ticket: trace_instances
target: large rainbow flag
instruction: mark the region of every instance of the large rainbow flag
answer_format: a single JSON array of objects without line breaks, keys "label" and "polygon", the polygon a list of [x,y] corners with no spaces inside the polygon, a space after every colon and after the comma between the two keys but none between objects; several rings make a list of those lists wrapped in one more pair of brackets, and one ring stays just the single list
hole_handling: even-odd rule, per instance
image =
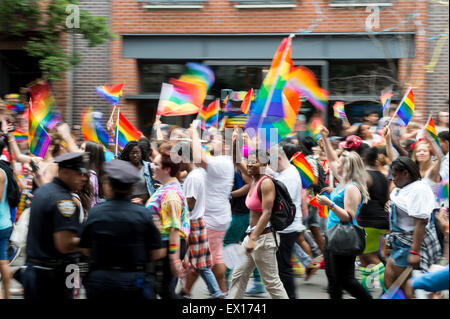
[{"label": "large rainbow flag", "polygon": [[286,85],[290,73],[293,69],[293,65],[291,57],[292,43],[291,36],[283,39],[275,54],[270,68],[263,82],[255,101],[252,105],[245,127],[251,138],[259,135],[259,145],[261,148],[268,149],[282,140],[290,133],[296,121],[296,117],[301,104],[299,93],[292,87]]},{"label": "large rainbow flag", "polygon": [[302,188],[305,189],[309,187],[312,184],[316,183],[316,180],[313,169],[307,160],[301,152],[298,152],[294,154],[290,160],[291,163],[296,167],[300,174],[302,182]]},{"label": "large rainbow flag", "polygon": [[30,87],[29,90],[31,97],[32,104],[34,116],[40,123],[44,128],[51,130],[61,121],[61,116],[59,112],[55,112],[56,104],[53,95],[52,95],[48,81],[44,81],[36,84]]},{"label": "large rainbow flag", "polygon": [[117,105],[120,101],[121,98],[123,94],[123,88],[124,84],[122,83],[123,84],[119,84],[112,86],[105,85],[96,87],[96,90],[97,94],[113,105]]},{"label": "large rainbow flag", "polygon": [[83,136],[85,140],[91,141],[102,144],[107,147],[109,144],[109,135],[107,131],[103,127],[101,123],[101,119],[102,115],[100,112],[93,112],[93,108],[90,107],[82,113],[82,130]]},{"label": "large rainbow flag", "polygon": [[439,141],[438,134],[436,130],[434,122],[431,115],[430,116],[425,127],[425,130],[429,132],[433,139],[439,147],[441,147]]},{"label": "large rainbow flag", "polygon": [[414,96],[412,88],[409,88],[398,107],[396,113],[399,117],[403,126],[407,126],[409,123],[413,115],[414,111]]},{"label": "large rainbow flag", "polygon": [[309,102],[322,112],[326,111],[328,100],[328,92],[320,87],[312,71],[306,67],[302,66],[299,66],[290,74],[288,80],[290,85],[297,90],[308,99]]},{"label": "large rainbow flag", "polygon": [[38,118],[34,116],[34,112],[30,107],[29,114],[29,119],[28,140],[31,153],[39,157],[44,158],[50,143],[50,138],[44,128],[39,122]]},{"label": "large rainbow flag", "polygon": [[143,133],[138,130],[131,125],[127,119],[123,116],[121,112],[118,112],[119,115],[116,129],[116,133],[115,140],[118,141],[118,145],[122,148],[124,148],[127,143],[134,140],[138,140],[142,137]]}]

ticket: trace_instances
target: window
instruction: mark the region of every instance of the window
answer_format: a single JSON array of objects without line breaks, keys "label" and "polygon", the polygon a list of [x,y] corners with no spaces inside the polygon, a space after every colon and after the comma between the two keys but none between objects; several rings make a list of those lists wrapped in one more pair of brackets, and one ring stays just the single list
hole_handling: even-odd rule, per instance
[{"label": "window", "polygon": [[333,7],[366,7],[370,5],[377,5],[386,7],[387,6],[392,6],[392,4],[390,0],[331,0],[330,2],[330,6]]},{"label": "window", "polygon": [[136,0],[142,4],[144,9],[150,9],[199,9],[203,8],[203,4],[209,0]]},{"label": "window", "polygon": [[295,2],[295,0],[231,0],[231,1],[236,4],[234,6],[239,9],[246,9],[269,8],[278,8],[282,9],[287,8],[292,8],[296,7]]}]

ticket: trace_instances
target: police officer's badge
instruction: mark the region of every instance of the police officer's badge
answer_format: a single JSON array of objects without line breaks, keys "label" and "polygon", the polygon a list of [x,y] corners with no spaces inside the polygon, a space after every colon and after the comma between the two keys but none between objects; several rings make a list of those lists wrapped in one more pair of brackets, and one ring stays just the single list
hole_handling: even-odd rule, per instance
[{"label": "police officer's badge", "polygon": [[57,207],[61,214],[65,217],[70,217],[74,214],[76,210],[76,206],[74,202],[71,200],[59,200],[57,203]]}]

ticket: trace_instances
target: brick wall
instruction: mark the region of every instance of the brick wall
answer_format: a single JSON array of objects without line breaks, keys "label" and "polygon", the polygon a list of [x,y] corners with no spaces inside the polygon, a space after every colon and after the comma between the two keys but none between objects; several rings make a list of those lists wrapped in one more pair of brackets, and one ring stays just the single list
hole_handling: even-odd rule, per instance
[{"label": "brick wall", "polygon": [[[329,6],[331,0],[305,1],[295,1],[297,7],[292,9],[236,9],[229,0],[209,0],[201,10],[155,10],[142,8],[142,4],[134,0],[112,0],[111,21],[112,28],[115,33],[265,33],[285,33],[306,31],[315,33],[336,32],[366,32],[365,27],[367,15],[366,8],[333,8]],[[427,60],[427,30],[422,35],[420,25],[425,26],[427,22],[427,0],[400,0],[392,1],[394,6],[380,9],[380,27],[372,31],[388,30],[393,32],[408,31],[415,31],[415,58],[399,61],[399,78],[404,86],[413,86],[416,99],[416,107],[423,110],[426,106],[426,75],[423,67]],[[111,78],[113,83],[126,82],[124,94],[135,94],[139,93],[136,61],[132,59],[123,59],[121,49],[122,41],[118,39],[112,43],[111,58]],[[131,121],[135,124],[135,103],[131,101],[124,101],[123,105]]]},{"label": "brick wall", "polygon": [[449,43],[448,39],[449,11],[448,1],[446,5],[442,2],[434,1],[429,1],[428,28],[427,64],[428,66],[426,75],[428,88],[427,93],[427,103],[428,113],[433,113],[433,117],[437,120],[437,114],[439,110],[448,109],[448,104],[446,101],[449,95]]}]

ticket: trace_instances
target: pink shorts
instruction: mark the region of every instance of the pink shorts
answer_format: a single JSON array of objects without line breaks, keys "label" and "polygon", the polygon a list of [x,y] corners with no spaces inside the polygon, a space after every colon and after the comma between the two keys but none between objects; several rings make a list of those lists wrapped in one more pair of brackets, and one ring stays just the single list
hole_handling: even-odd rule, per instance
[{"label": "pink shorts", "polygon": [[223,249],[223,241],[226,231],[217,231],[207,228],[206,227],[207,232],[207,236],[209,244],[210,252],[211,252],[212,260],[213,265],[218,264],[224,264],[223,255],[222,257]]}]

